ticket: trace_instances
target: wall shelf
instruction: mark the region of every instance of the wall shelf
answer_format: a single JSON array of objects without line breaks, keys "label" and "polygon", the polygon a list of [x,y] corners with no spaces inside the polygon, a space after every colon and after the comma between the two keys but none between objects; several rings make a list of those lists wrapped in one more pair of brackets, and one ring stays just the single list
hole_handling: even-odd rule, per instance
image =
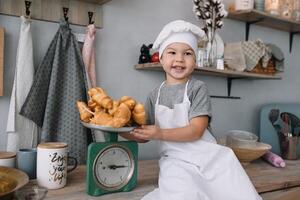
[{"label": "wall shelf", "polygon": [[[206,75],[211,76],[219,76],[227,78],[227,96],[223,96],[213,95],[210,97],[215,98],[223,98],[236,99],[240,99],[240,97],[235,97],[230,95],[231,91],[231,88],[232,80],[239,79],[281,79],[281,76],[277,75],[271,75],[261,74],[246,72],[241,72],[230,70],[221,70],[213,68],[203,67],[199,68],[196,68],[193,73],[194,74]],[[139,64],[135,65],[135,69],[140,70],[156,70],[163,71],[162,67],[160,63],[146,63],[144,64]]]},{"label": "wall shelf", "polygon": [[245,31],[246,37],[245,35],[246,41],[247,41],[249,37],[250,26],[253,24],[259,25],[288,32],[290,33],[290,53],[292,49],[293,40],[293,36],[296,34],[300,34],[300,23],[290,19],[286,19],[263,12],[255,10],[247,10],[245,11],[240,11],[230,12],[228,16],[229,19],[232,19],[242,21],[246,23],[245,25],[246,33]]}]

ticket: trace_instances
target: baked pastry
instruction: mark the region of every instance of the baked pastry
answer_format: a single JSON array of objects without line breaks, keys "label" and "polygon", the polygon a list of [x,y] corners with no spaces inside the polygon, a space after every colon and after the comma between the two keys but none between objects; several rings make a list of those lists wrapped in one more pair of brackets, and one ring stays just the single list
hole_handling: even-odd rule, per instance
[{"label": "baked pastry", "polygon": [[104,126],[108,126],[113,127],[113,117],[110,115],[104,112],[98,112],[100,113],[95,113],[94,117],[90,120],[90,123]]},{"label": "baked pastry", "polygon": [[86,104],[86,103],[81,101],[77,101],[77,107],[79,111],[80,115],[80,119],[85,122],[89,122],[91,117],[93,116],[93,112],[91,111],[90,110]]},{"label": "baked pastry", "polygon": [[94,87],[89,90],[88,94],[90,98],[87,103],[79,101],[77,101],[77,105],[80,115],[80,119],[85,122],[103,126],[107,126],[111,127],[118,128],[125,126],[132,126],[136,123],[140,125],[145,124],[145,116],[146,116],[144,108],[142,104],[136,102],[133,98],[129,96],[125,96],[121,97],[119,101],[115,101],[110,97],[107,94],[102,88],[98,87]]},{"label": "baked pastry", "polygon": [[128,107],[131,111],[134,107],[136,103],[136,102],[132,97],[128,96],[124,96],[120,98],[120,102],[123,103],[125,103]]},{"label": "baked pastry", "polygon": [[92,96],[92,100],[95,102],[99,105],[106,109],[111,109],[113,106],[113,101],[109,96],[104,93],[97,93]]},{"label": "baked pastry", "polygon": [[121,103],[117,108],[113,116],[107,113],[103,112],[95,113],[93,118],[90,121],[90,123],[104,126],[108,126],[112,127],[117,128],[123,127],[130,119],[131,115],[131,112],[127,106],[123,103]]},{"label": "baked pastry", "polygon": [[120,102],[119,101],[115,101],[114,99],[113,103],[113,107],[110,109],[108,109],[108,113],[111,115],[115,115],[113,114],[115,113],[117,109],[120,104]]},{"label": "baked pastry", "polygon": [[92,96],[98,93],[102,93],[106,94],[106,93],[102,88],[98,87],[94,87],[94,88],[89,89],[88,94],[91,99],[92,97]]},{"label": "baked pastry", "polygon": [[139,103],[137,103],[134,108],[132,112],[132,117],[135,122],[140,125],[144,125],[146,122],[146,113],[144,107],[144,105]]}]

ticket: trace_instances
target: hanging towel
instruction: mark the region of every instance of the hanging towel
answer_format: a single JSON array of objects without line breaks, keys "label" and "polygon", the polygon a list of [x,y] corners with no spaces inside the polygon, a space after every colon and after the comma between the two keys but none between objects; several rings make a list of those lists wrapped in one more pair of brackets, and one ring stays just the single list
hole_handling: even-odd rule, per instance
[{"label": "hanging towel", "polygon": [[23,16],[20,17],[21,23],[19,40],[17,52],[16,61],[14,80],[10,103],[7,126],[7,151],[12,151],[16,152],[20,148],[31,148],[37,146],[38,129],[36,124],[30,120],[20,115],[19,113],[24,102],[30,90],[33,80],[34,73],[33,54],[33,50],[31,30],[31,21]]},{"label": "hanging towel", "polygon": [[70,155],[76,157],[80,164],[85,163],[86,158],[87,138],[88,130],[81,125],[76,105],[76,100],[87,101],[86,90],[87,86],[83,63],[79,47],[75,37],[67,23],[64,20],[60,25],[59,29],[51,43],[43,60],[37,69],[31,89],[21,111],[22,115],[36,122],[38,126],[42,127],[41,141],[54,141],[67,142]]},{"label": "hanging towel", "polygon": [[85,67],[87,75],[88,80],[88,84],[89,88],[94,87],[96,87],[96,83],[95,64],[95,52],[94,43],[96,31],[95,25],[93,24],[91,24],[87,26],[85,41],[84,42],[82,52],[83,60]]}]

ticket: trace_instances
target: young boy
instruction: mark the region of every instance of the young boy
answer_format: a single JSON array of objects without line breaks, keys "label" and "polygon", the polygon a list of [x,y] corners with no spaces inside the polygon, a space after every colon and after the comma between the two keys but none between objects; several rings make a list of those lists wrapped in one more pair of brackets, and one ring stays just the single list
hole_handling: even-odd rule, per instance
[{"label": "young boy", "polygon": [[260,200],[261,198],[257,193],[251,182],[231,149],[223,146],[217,145],[216,141],[207,128],[208,128],[211,115],[211,104],[206,85],[202,81],[191,78],[191,74],[196,66],[197,43],[199,39],[204,37],[204,32],[198,27],[185,21],[177,20],[166,25],[158,36],[152,47],[159,49],[160,61],[166,74],[166,80],[158,87],[151,92],[147,100],[146,105],[150,125],[146,125],[135,129],[131,136],[126,137],[142,142],[149,140],[158,140],[160,148],[160,157],[159,164],[160,170],[158,188],[146,195],[142,200]]}]

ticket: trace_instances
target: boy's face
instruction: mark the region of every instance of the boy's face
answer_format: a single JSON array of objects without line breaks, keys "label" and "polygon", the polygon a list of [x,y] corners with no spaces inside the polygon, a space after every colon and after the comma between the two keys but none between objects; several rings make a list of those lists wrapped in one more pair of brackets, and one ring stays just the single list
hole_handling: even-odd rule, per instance
[{"label": "boy's face", "polygon": [[167,83],[171,83],[172,84],[177,83],[181,83],[186,82],[189,77],[189,76],[193,71],[195,67],[196,63],[195,62],[196,58],[194,52],[190,46],[184,43],[173,43],[169,45],[168,45],[166,49],[164,50],[161,58],[160,61],[166,74],[167,79]]}]

